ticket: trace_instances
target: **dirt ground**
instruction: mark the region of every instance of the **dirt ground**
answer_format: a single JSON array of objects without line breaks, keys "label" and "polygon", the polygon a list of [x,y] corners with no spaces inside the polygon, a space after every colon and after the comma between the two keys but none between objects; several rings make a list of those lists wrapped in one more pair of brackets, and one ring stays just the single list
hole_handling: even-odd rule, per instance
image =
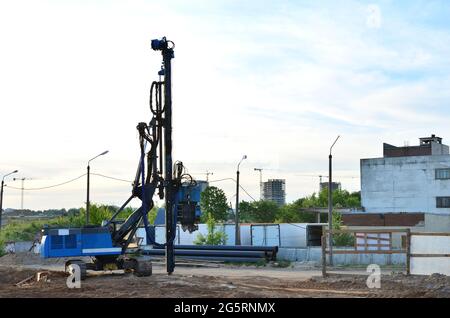
[{"label": "dirt ground", "polygon": [[[256,298],[277,297],[368,297],[381,298],[406,297],[450,297],[450,278],[442,275],[420,276],[407,276],[401,273],[382,273],[380,289],[369,289],[366,285],[367,274],[361,270],[346,270],[322,279],[318,268],[287,268],[246,266],[242,267],[225,265],[212,264],[208,267],[178,266],[172,275],[168,277],[162,264],[155,263],[152,277],[136,277],[132,274],[120,271],[108,272],[89,272],[88,278],[82,282],[80,289],[69,289],[66,284],[66,275],[62,270],[63,260],[42,260],[36,255],[19,254],[0,257],[0,297],[109,297],[173,297],[177,298],[194,297]],[[48,271],[47,278],[36,282],[36,273]],[[31,279],[17,286],[16,284],[27,278]]]}]

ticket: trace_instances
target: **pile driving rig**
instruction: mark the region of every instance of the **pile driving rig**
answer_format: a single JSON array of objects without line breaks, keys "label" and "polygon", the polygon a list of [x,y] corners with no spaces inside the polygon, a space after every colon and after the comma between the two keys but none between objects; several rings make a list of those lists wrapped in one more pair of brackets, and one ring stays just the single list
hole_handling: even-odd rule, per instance
[{"label": "pile driving rig", "polygon": [[[150,91],[150,109],[152,116],[150,123],[141,122],[136,126],[139,133],[140,158],[132,189],[132,194],[113,216],[110,220],[99,226],[93,226],[87,225],[80,228],[44,228],[41,243],[41,256],[45,258],[60,257],[74,257],[66,262],[66,270],[73,271],[72,264],[77,264],[81,270],[81,277],[84,278],[88,269],[93,270],[118,269],[131,270],[138,276],[149,276],[152,272],[151,261],[138,257],[130,257],[126,255],[129,245],[135,238],[136,231],[142,223],[145,230],[147,244],[165,248],[166,265],[168,274],[172,273],[175,267],[174,250],[174,241],[176,233],[176,225],[179,221],[183,230],[195,231],[200,215],[199,200],[201,188],[191,176],[185,172],[182,162],[172,162],[172,116],[171,61],[174,57],[174,43],[164,37],[160,40],[151,40],[151,46],[154,51],[161,51],[163,60],[161,69],[158,73],[159,80],[152,83]],[[165,216],[166,242],[162,244],[155,242],[155,236],[148,219],[148,212],[154,207],[153,196],[158,195],[161,200],[165,199]],[[140,198],[142,205],[128,217],[123,223],[115,219],[133,198]],[[76,257],[90,256],[92,261],[86,263]],[[149,151],[145,150],[149,144]]]}]

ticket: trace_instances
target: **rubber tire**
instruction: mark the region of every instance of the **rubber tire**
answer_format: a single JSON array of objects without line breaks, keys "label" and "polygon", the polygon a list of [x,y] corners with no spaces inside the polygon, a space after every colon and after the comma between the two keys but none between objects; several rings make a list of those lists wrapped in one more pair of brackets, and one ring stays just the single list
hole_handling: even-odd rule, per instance
[{"label": "rubber tire", "polygon": [[68,273],[72,272],[71,271],[71,265],[74,264],[78,265],[80,268],[81,273],[80,274],[80,278],[81,280],[85,280],[87,276],[87,268],[86,263],[85,263],[81,261],[74,261],[70,262],[70,261],[66,263],[65,267],[65,271]]}]

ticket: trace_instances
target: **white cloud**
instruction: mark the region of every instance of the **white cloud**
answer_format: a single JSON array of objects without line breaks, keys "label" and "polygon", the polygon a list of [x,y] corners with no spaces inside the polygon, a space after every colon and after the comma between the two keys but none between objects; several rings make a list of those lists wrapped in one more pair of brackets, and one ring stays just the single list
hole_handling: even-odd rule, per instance
[{"label": "white cloud", "polygon": [[[132,3],[114,2],[87,4],[14,1],[2,4],[0,12],[0,32],[3,40],[0,52],[1,84],[0,104],[2,108],[1,143],[6,152],[2,157],[1,170],[19,167],[25,176],[40,177],[32,185],[39,186],[71,178],[84,173],[86,160],[106,148],[111,152],[92,166],[95,171],[125,179],[133,178],[138,154],[136,124],[149,119],[148,89],[159,68],[160,56],[149,48],[150,38],[166,35],[176,43],[174,66],[174,158],[182,160],[192,172],[214,171],[214,178],[234,177],[236,163],[245,152],[250,157],[242,166],[242,183],[254,196],[258,196],[258,175],[252,170],[256,165],[279,170],[268,170],[263,177],[286,177],[289,201],[317,190],[318,179],[296,176],[297,172],[326,174],[328,146],[338,134],[344,135],[335,149],[335,175],[359,175],[359,157],[380,156],[382,141],[400,144],[405,140],[429,134],[431,129],[444,137],[450,132],[446,125],[449,113],[438,109],[449,102],[447,90],[450,80],[445,74],[448,69],[449,33],[408,24],[400,19],[383,21],[383,30],[390,29],[389,35],[368,30],[363,19],[367,6],[348,1],[348,5],[292,5],[266,13],[260,8],[261,15],[250,15],[254,11],[230,13],[223,2],[197,2],[192,6],[141,1]],[[36,207],[80,206],[84,204],[84,181],[70,187],[34,195],[27,203]],[[98,179],[94,196],[97,201],[119,204],[129,196],[129,186]],[[5,196],[6,206],[19,206],[19,193]],[[235,193],[231,181],[217,184],[225,189],[229,198]],[[350,190],[358,190],[359,180],[341,180]]]}]

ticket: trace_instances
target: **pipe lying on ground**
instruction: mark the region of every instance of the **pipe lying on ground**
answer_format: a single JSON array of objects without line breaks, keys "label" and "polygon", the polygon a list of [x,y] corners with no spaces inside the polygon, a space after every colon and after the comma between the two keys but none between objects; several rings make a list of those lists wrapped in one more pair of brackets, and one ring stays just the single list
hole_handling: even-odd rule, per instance
[{"label": "pipe lying on ground", "polygon": [[[179,256],[177,255],[176,259],[181,260],[212,261],[229,262],[244,263],[255,263],[265,260],[262,258],[258,258],[250,257],[252,258],[240,257],[226,257],[204,256]],[[142,253],[149,256],[148,251],[143,251]],[[150,255],[157,256],[153,254],[152,254]]]},{"label": "pipe lying on ground", "polygon": [[[273,256],[263,251],[228,251],[224,250],[220,251],[214,250],[181,250],[175,249],[175,255],[180,256],[204,256],[227,257],[235,257],[258,258],[270,258]],[[164,255],[166,250],[161,249],[152,249],[144,251],[149,255]]]},{"label": "pipe lying on ground", "polygon": [[[242,262],[248,262],[251,258],[255,262],[262,260],[272,261],[276,260],[276,255],[278,251],[278,246],[246,246],[206,245],[175,245],[175,255],[179,257],[193,257],[201,259],[214,258],[214,260],[229,261],[229,259],[234,259],[231,261]],[[142,253],[148,255],[161,256],[165,255],[165,250],[161,247],[155,246],[151,249],[145,249]]]},{"label": "pipe lying on ground", "polygon": [[[228,250],[251,251],[266,251],[278,253],[278,246],[260,246],[242,245],[238,246],[230,245],[175,245],[175,249],[180,249],[186,250],[184,249],[193,250]],[[154,249],[163,249],[163,247],[159,247],[155,246]]]}]

